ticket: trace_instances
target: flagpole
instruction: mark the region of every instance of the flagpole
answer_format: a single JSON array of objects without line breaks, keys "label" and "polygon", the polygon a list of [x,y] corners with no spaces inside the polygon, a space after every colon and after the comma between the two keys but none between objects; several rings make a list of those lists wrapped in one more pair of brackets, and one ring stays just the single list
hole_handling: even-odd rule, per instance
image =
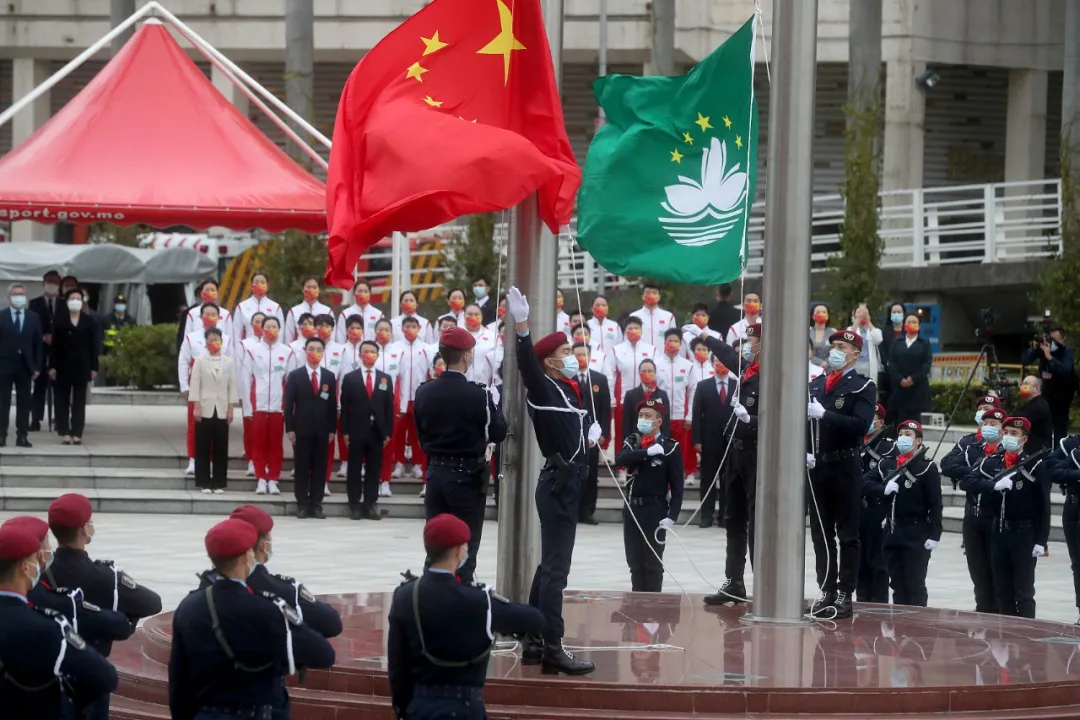
[{"label": "flagpole", "polygon": [[805,514],[807,392],[805,316],[810,299],[810,229],[812,190],[812,158],[818,0],[773,0],[772,56],[769,119],[767,191],[763,281],[764,299],[771,309],[763,326],[761,376],[763,406],[760,410],[760,437],[758,457],[753,619],[776,622],[801,622],[804,614]]},{"label": "flagpole", "polygon": [[[512,323],[505,325],[505,345],[503,371],[503,410],[509,424],[509,433],[503,447],[500,489],[497,571],[496,585],[501,593],[517,601],[527,601],[533,576],[539,562],[539,520],[533,499],[539,474],[544,464],[525,405],[525,393],[516,358],[516,333]],[[507,283],[519,288],[527,296],[530,307],[529,323],[534,341],[555,330],[558,246],[557,239],[541,222],[536,194],[515,208],[514,233],[507,249]],[[556,81],[561,89],[564,0],[543,0],[545,26],[551,50]]]}]

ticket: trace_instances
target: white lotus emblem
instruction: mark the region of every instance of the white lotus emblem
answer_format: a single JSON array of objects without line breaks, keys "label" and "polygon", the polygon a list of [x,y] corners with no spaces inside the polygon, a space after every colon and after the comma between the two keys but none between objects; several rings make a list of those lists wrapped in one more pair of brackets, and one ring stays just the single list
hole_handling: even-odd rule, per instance
[{"label": "white lotus emblem", "polygon": [[660,205],[671,216],[657,218],[662,227],[677,244],[689,247],[708,245],[721,239],[744,218],[748,179],[747,173],[740,171],[740,164],[736,163],[729,169],[726,164],[727,154],[725,143],[713,136],[709,147],[702,151],[702,165],[700,182],[684,176],[678,176],[679,183],[665,187],[666,200]]}]

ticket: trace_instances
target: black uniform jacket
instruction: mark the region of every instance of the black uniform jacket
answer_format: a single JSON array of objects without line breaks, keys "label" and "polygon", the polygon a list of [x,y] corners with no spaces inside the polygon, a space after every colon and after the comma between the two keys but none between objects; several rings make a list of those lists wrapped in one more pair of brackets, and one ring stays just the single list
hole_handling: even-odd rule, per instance
[{"label": "black uniform jacket", "polygon": [[546,375],[540,361],[536,356],[531,336],[528,334],[517,338],[517,357],[519,371],[526,389],[526,401],[540,450],[545,459],[558,454],[567,462],[585,463],[587,448],[587,412],[584,408],[585,400],[575,382],[554,379]]},{"label": "black uniform jacket", "polygon": [[[193,720],[202,707],[256,708],[262,706],[285,709],[288,701],[283,677],[289,672],[289,645],[296,668],[331,668],[336,658],[330,643],[291,612],[282,610],[271,595],[255,592],[247,586],[231,579],[218,579],[211,586],[221,632],[236,661],[230,659],[215,634],[205,588],[193,591],[179,605],[173,616],[173,633],[169,669],[169,702],[173,720]],[[236,667],[237,662],[254,671],[246,671]]]},{"label": "black uniform jacket", "polygon": [[[481,586],[460,584],[453,574],[429,569],[419,578],[402,584],[394,593],[389,615],[387,658],[392,705],[398,718],[404,717],[416,686],[458,686],[483,687],[488,667],[488,654],[496,634],[539,634],[546,623],[543,616],[535,607],[510,602]],[[442,667],[431,662],[424,654],[424,646],[429,655],[440,661],[470,663],[463,667]],[[418,583],[418,609],[414,612],[414,587]]]},{"label": "black uniform jacket", "polygon": [[607,379],[603,374],[590,369],[584,379],[586,384],[582,384],[582,375],[577,377],[579,388],[582,392],[585,409],[587,413],[586,421],[590,427],[594,421],[602,427],[603,437],[607,437],[610,433],[611,421],[611,412],[610,391]]},{"label": "black uniform jacket", "polygon": [[54,610],[64,616],[71,624],[75,632],[92,644],[118,642],[128,638],[135,632],[136,624],[132,622],[122,613],[98,606],[86,600],[82,589],[52,588],[44,579],[29,592],[28,597],[33,607]]},{"label": "black uniform jacket", "polygon": [[901,474],[895,479],[899,487],[898,492],[884,496],[885,482],[897,471],[899,457],[885,457],[876,468],[866,471],[863,476],[863,491],[865,495],[883,497],[889,505],[888,518],[889,522],[914,521],[926,521],[928,530],[927,538],[939,542],[942,532],[942,506],[941,481],[937,466],[924,455],[912,459],[904,465]]},{"label": "black uniform jacket", "polygon": [[366,387],[368,368],[362,367],[344,375],[341,384],[340,402],[342,431],[349,437],[350,443],[360,443],[365,442],[374,429],[377,439],[382,440],[393,436],[395,412],[394,391],[393,380],[388,374],[372,369],[372,394],[369,399]]},{"label": "black uniform jacket", "polygon": [[[640,386],[626,391],[623,403],[622,416],[623,441],[632,434],[636,432],[637,414],[637,405],[646,399],[644,386]],[[663,416],[661,428],[661,434],[671,437],[671,430],[670,411],[671,407],[669,397],[665,391],[658,387],[649,393],[649,398],[662,403],[667,411]]]},{"label": "black uniform jacket", "polygon": [[[960,483],[960,488],[966,491],[980,493],[983,497],[981,509],[985,510],[988,496],[995,516],[994,528],[1003,528],[1006,521],[1029,521],[1035,529],[1035,544],[1046,547],[1050,528],[1050,506],[1049,483],[1043,458],[1010,474],[1013,484],[1012,491],[994,491],[995,480],[1006,468],[1006,454],[1000,450],[984,458]],[[1026,457],[1026,453],[1021,451],[1016,466]]]},{"label": "black uniform jacket", "polygon": [[894,457],[899,453],[896,447],[891,427],[885,426],[875,439],[871,443],[864,442],[861,452],[864,473],[870,470],[876,469],[883,459],[890,457]]},{"label": "black uniform jacket", "polygon": [[1061,490],[1070,496],[1080,496],[1080,436],[1070,435],[1059,441],[1057,449],[1045,460],[1047,478],[1049,482],[1060,486]]},{"label": "black uniform jacket", "polygon": [[678,520],[683,498],[684,480],[682,455],[679,443],[661,434],[657,438],[654,443],[663,447],[664,453],[656,455],[648,455],[648,446],[643,447],[643,437],[635,432],[626,439],[615,460],[615,465],[627,468],[627,477],[626,493],[628,498],[666,498],[670,492],[667,517],[674,521]]},{"label": "black uniform jacket", "polygon": [[951,479],[956,484],[969,473],[972,468],[985,457],[985,445],[979,433],[973,433],[961,437],[954,446],[940,462],[941,474]]},{"label": "black uniform jacket", "polygon": [[449,370],[436,379],[424,382],[417,389],[414,407],[417,436],[426,455],[472,458],[483,458],[488,443],[500,443],[506,436],[507,426],[504,416],[483,384],[470,381],[460,372]]},{"label": "black uniform jacket", "polygon": [[1024,446],[1029,453],[1034,453],[1040,450],[1051,448],[1053,443],[1053,427],[1049,405],[1045,396],[1040,395],[1028,400],[1015,414],[1027,418],[1031,424],[1031,430],[1028,441]]},{"label": "black uniform jacket", "polygon": [[874,417],[876,406],[876,386],[873,381],[852,370],[843,375],[830,390],[825,390],[828,374],[819,376],[809,383],[809,392],[825,409],[825,413],[817,425],[818,437],[815,452],[821,454],[861,448],[868,428]]}]

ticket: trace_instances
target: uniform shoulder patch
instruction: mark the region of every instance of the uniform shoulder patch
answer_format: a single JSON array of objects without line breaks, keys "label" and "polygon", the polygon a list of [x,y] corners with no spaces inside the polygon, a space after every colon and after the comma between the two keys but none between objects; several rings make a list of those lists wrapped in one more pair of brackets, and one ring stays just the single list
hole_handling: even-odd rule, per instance
[{"label": "uniform shoulder patch", "polygon": [[86,610],[93,612],[100,612],[101,608],[94,604],[87,601],[82,601],[82,607]]},{"label": "uniform shoulder patch", "polygon": [[294,578],[286,576],[280,574],[276,574],[273,576],[284,582],[291,584],[294,582]]},{"label": "uniform shoulder patch", "polygon": [[261,596],[269,600],[274,601],[278,600],[279,596],[273,593],[266,591],[262,591]]},{"label": "uniform shoulder patch", "polygon": [[121,571],[120,574],[120,580],[123,585],[128,588],[132,590],[136,589],[138,586],[134,579],[125,572]]},{"label": "uniform shoulder patch", "polygon": [[75,649],[80,651],[86,649],[86,642],[80,635],[72,630],[68,630],[65,637],[69,645]]},{"label": "uniform shoulder patch", "polygon": [[64,587],[57,587],[53,589],[52,588],[52,592],[66,595],[72,592],[68,588]]},{"label": "uniform shoulder patch", "polygon": [[314,596],[305,586],[301,585],[299,590],[300,598],[306,602],[313,603],[316,601]]},{"label": "uniform shoulder patch", "polygon": [[299,615],[292,607],[286,605],[282,608],[282,612],[286,619],[291,625],[296,626],[302,625],[302,621]]},{"label": "uniform shoulder patch", "polygon": [[61,617],[61,613],[56,610],[49,608],[42,608],[38,607],[37,610],[47,617],[55,618],[56,617]]}]

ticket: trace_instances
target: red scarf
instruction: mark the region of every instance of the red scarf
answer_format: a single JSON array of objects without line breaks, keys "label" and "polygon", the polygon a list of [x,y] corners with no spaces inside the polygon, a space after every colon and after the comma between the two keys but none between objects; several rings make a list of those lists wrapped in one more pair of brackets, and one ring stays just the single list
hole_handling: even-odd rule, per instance
[{"label": "red scarf", "polygon": [[994,444],[987,443],[984,447],[984,451],[986,456],[993,454],[996,450],[998,446],[998,443],[992,443]]},{"label": "red scarf", "polygon": [[656,435],[649,436],[642,436],[641,449],[646,449],[656,441]]},{"label": "red scarf", "polygon": [[976,432],[976,437],[977,441],[982,441],[981,426]]},{"label": "red scarf", "polygon": [[566,383],[573,389],[574,393],[577,399],[580,406],[582,402],[582,398],[579,386],[576,380],[567,378],[559,378],[560,381]]},{"label": "red scarf", "polygon": [[830,392],[831,390],[840,379],[843,375],[839,372],[832,372],[827,375],[825,383],[825,387],[826,393]]},{"label": "red scarf", "polygon": [[744,372],[743,378],[742,378],[744,382],[749,380],[754,377],[758,373],[760,368],[759,363],[756,361],[747,366]]},{"label": "red scarf", "polygon": [[1005,465],[1007,469],[1011,469],[1018,462],[1020,453],[1015,453],[1005,452]]},{"label": "red scarf", "polygon": [[898,455],[896,463],[896,467],[899,468],[906,464],[914,454],[914,451],[909,453]]}]

